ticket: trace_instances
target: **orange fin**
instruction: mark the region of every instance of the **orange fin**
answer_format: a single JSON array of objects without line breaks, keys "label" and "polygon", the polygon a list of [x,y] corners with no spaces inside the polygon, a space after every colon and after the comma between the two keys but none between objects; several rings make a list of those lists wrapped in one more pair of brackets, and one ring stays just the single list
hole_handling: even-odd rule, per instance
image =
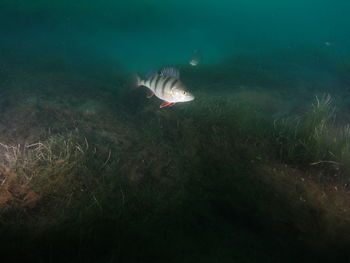
[{"label": "orange fin", "polygon": [[160,106],[160,108],[163,108],[167,106],[173,106],[175,103],[164,101]]},{"label": "orange fin", "polygon": [[151,91],[149,91],[147,95],[147,98],[150,98],[154,96],[154,93]]}]

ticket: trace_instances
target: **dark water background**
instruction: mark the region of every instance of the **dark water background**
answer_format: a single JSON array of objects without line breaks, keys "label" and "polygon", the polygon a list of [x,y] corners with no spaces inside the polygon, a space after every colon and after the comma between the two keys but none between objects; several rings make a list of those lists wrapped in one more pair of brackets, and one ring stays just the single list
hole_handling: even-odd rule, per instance
[{"label": "dark water background", "polygon": [[[119,64],[128,70],[146,70],[165,64],[185,64],[195,48],[200,50],[205,58],[203,62],[207,64],[220,61],[232,55],[245,54],[262,54],[279,50],[295,50],[301,47],[310,46],[337,57],[349,56],[350,39],[349,34],[349,2],[344,0],[311,2],[299,0],[293,1],[175,1],[148,1],[134,0],[123,3],[119,1],[39,1],[32,2],[3,0],[0,4],[1,20],[1,46],[19,55],[30,55],[44,59],[53,56],[64,56],[67,60],[88,59],[83,63],[88,63],[93,58],[99,60],[109,60]],[[330,46],[325,45],[328,41]]]},{"label": "dark water background", "polygon": [[[13,261],[54,262],[342,262],[349,262],[349,214],[340,214],[339,210],[348,212],[349,196],[349,158],[338,167],[310,168],[310,163],[320,161],[317,147],[306,153],[297,147],[295,159],[284,153],[283,138],[277,141],[273,128],[274,120],[282,116],[302,116],[321,95],[328,92],[336,102],[338,119],[331,132],[350,121],[350,1],[342,0],[265,0],[170,1],[142,0],[114,1],[0,0],[0,142],[5,145],[33,144],[39,142],[50,143],[61,154],[60,145],[76,140],[88,152],[80,159],[44,161],[25,168],[16,163],[11,169],[18,175],[31,175],[30,188],[40,196],[28,205],[19,192],[29,192],[23,185],[24,179],[12,179],[23,188],[10,187],[6,196],[0,186],[0,247],[5,258]],[[160,100],[146,100],[144,90],[130,91],[132,72],[144,73],[165,65],[180,66],[184,81],[197,97],[194,101],[159,110]],[[8,149],[4,145],[0,157],[0,176],[13,173],[5,169]],[[201,51],[202,59],[198,67],[189,67],[188,62],[194,50]],[[75,164],[66,170],[59,167],[68,160]],[[344,139],[348,148],[340,149],[342,153],[350,149],[350,135]],[[327,148],[325,160],[336,155]],[[336,139],[327,137],[327,143],[336,144]]]}]

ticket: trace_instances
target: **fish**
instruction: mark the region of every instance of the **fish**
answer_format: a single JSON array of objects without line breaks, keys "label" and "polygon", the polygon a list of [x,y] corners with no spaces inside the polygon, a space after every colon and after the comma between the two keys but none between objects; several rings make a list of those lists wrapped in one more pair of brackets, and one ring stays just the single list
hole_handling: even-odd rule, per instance
[{"label": "fish", "polygon": [[194,50],[194,51],[190,60],[189,59],[189,64],[192,66],[197,66],[199,64],[201,60],[201,56],[199,51],[198,50]]},{"label": "fish", "polygon": [[158,72],[150,74],[149,77],[143,80],[136,74],[137,84],[136,82],[136,87],[140,87],[143,86],[148,88],[149,90],[147,97],[148,98],[155,96],[164,101],[160,106],[161,109],[167,106],[173,106],[175,103],[192,101],[195,97],[188,91],[185,85],[181,82],[180,78],[180,74],[178,69],[171,67],[165,67]]},{"label": "fish", "polygon": [[327,46],[333,46],[334,44],[334,42],[327,41],[323,43]]}]

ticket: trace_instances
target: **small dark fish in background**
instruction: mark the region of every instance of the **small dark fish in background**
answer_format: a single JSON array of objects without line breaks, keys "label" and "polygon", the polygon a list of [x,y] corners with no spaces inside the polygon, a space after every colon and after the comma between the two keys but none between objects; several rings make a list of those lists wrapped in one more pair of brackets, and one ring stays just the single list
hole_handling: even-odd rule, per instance
[{"label": "small dark fish in background", "polygon": [[194,96],[189,92],[184,84],[180,80],[180,74],[177,68],[167,67],[162,69],[158,72],[152,74],[147,78],[143,81],[137,74],[136,76],[137,80],[136,87],[145,86],[150,90],[149,94],[146,98],[150,98],[154,95],[164,101],[159,107],[162,108],[168,106],[172,106],[176,103],[181,102],[185,102],[194,100]]},{"label": "small dark fish in background", "polygon": [[189,59],[189,64],[192,66],[196,66],[200,63],[201,59],[201,55],[199,51],[198,50],[194,50],[194,51],[190,60]]}]

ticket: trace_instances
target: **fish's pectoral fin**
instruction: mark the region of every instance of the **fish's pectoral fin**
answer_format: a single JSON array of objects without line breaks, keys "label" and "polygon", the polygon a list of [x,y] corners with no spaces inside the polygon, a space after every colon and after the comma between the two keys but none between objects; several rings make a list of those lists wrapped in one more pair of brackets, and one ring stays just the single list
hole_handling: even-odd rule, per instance
[{"label": "fish's pectoral fin", "polygon": [[164,101],[160,106],[160,108],[163,108],[168,106],[172,106],[176,103]]},{"label": "fish's pectoral fin", "polygon": [[150,91],[148,92],[146,97],[149,98],[153,97],[154,96],[154,92]]}]

